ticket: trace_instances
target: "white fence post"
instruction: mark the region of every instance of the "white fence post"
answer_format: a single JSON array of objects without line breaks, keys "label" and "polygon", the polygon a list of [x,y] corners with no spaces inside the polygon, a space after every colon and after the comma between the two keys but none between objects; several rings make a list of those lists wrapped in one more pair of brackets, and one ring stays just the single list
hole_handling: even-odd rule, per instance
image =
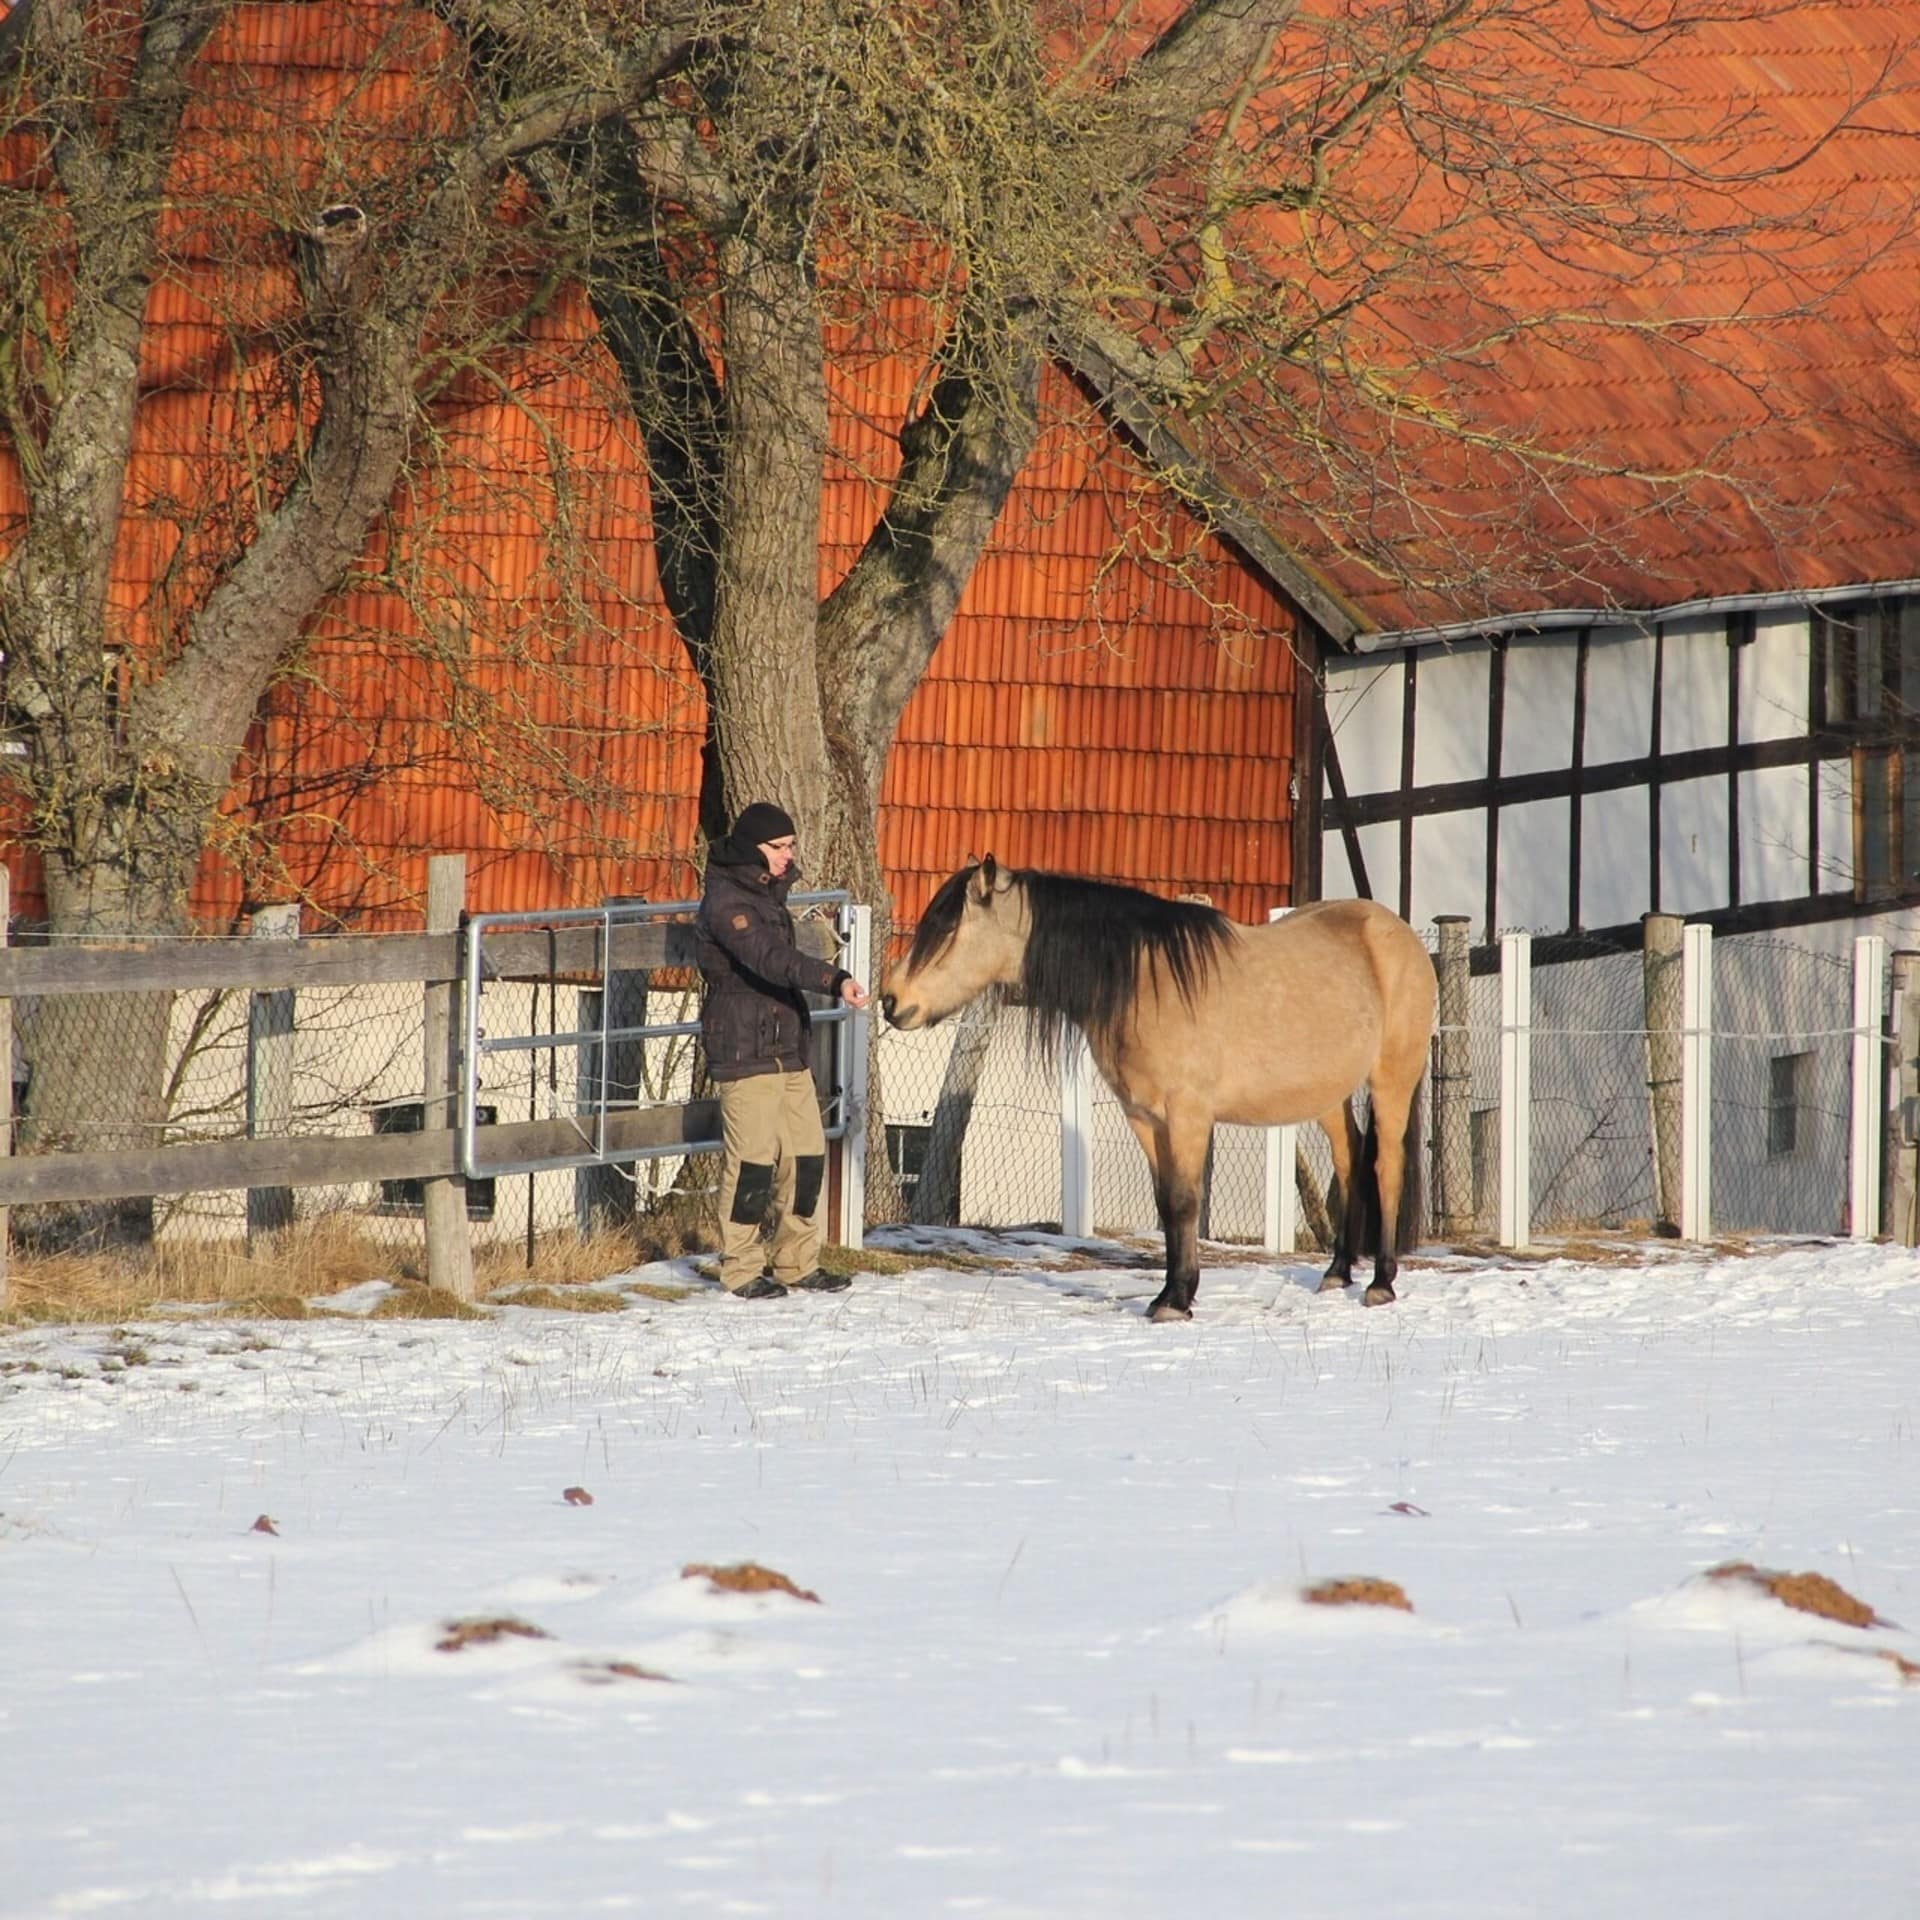
[{"label": "white fence post", "polygon": [[1075,1027],[1064,1036],[1060,1057],[1061,1232],[1066,1236],[1084,1238],[1093,1233],[1093,1126],[1094,1072],[1090,1050],[1083,1034]]},{"label": "white fence post", "polygon": [[[1289,1124],[1264,1130],[1264,1249],[1273,1253],[1294,1253],[1298,1244],[1298,1197],[1296,1173],[1298,1146],[1298,1126]],[[1269,923],[1279,921],[1293,910],[1285,906],[1268,910]]]},{"label": "white fence post", "polygon": [[1500,1210],[1500,1245],[1519,1249],[1528,1245],[1530,1228],[1531,1064],[1531,936],[1522,932],[1501,935]]},{"label": "white fence post", "polygon": [[1711,1234],[1712,929],[1705,924],[1690,924],[1684,928],[1682,955],[1682,1003],[1681,1238],[1705,1242]]},{"label": "white fence post", "polygon": [[1884,1119],[1882,1029],[1888,950],[1884,937],[1863,934],[1854,940],[1849,1229],[1852,1239],[1877,1238],[1881,1216],[1882,1138]]},{"label": "white fence post", "polygon": [[[842,1051],[842,1106],[844,1126],[841,1142],[840,1227],[842,1245],[856,1250],[863,1247],[868,1110],[870,1028],[867,1013],[849,1009],[844,1025],[846,1043]],[[863,984],[871,984],[871,908],[855,903],[847,911],[845,956],[841,964]]]}]

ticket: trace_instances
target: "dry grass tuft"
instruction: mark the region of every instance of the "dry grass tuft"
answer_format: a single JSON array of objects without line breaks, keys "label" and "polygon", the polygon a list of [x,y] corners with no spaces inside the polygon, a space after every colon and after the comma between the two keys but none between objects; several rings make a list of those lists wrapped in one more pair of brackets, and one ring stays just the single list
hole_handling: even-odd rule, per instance
[{"label": "dry grass tuft", "polygon": [[396,1289],[380,1299],[366,1317],[373,1319],[440,1320],[482,1321],[488,1317],[482,1309],[459,1298],[448,1290],[431,1286],[407,1285]]},{"label": "dry grass tuft", "polygon": [[219,1317],[252,1320],[306,1320],[314,1317],[314,1310],[307,1300],[296,1294],[269,1294],[257,1297],[238,1299],[227,1302],[219,1309]]},{"label": "dry grass tuft", "polygon": [[522,1242],[493,1242],[476,1245],[474,1252],[475,1289],[483,1295],[520,1283],[555,1288],[584,1286],[630,1270],[644,1261],[631,1232],[606,1226],[584,1236],[569,1229],[536,1236],[530,1264]]},{"label": "dry grass tuft", "polygon": [[636,1217],[628,1244],[627,1266],[677,1258],[687,1254],[709,1252],[718,1248],[716,1196],[709,1193],[670,1192],[650,1209]]},{"label": "dry grass tuft", "polygon": [[1413,1612],[1412,1605],[1404,1590],[1395,1582],[1375,1577],[1349,1577],[1323,1581],[1302,1590],[1302,1596],[1309,1604],[1324,1606],[1375,1606]]},{"label": "dry grass tuft", "polygon": [[[36,1255],[29,1247],[14,1248],[8,1273],[14,1306],[6,1317],[17,1321],[87,1323],[151,1318],[166,1304],[246,1306],[259,1317],[304,1318],[306,1301],[393,1274],[397,1263],[394,1251],[378,1244],[352,1215],[331,1214],[298,1225],[280,1234],[257,1237],[250,1249],[244,1239],[164,1237],[151,1249],[114,1249],[91,1254]],[[303,1303],[296,1311],[279,1305],[288,1301]]]},{"label": "dry grass tuft", "polygon": [[436,1650],[449,1653],[462,1651],[472,1646],[492,1644],[509,1637],[548,1639],[553,1637],[536,1626],[512,1616],[480,1616],[457,1619],[443,1623],[442,1636],[435,1644]]},{"label": "dry grass tuft", "polygon": [[624,1311],[630,1303],[624,1295],[592,1287],[581,1286],[563,1287],[524,1284],[497,1288],[487,1296],[488,1304],[580,1313],[607,1313]]},{"label": "dry grass tuft", "polygon": [[1760,1568],[1746,1562],[1733,1562],[1710,1569],[1705,1578],[1720,1582],[1738,1582],[1760,1590],[1792,1609],[1854,1627],[1866,1627],[1891,1625],[1871,1608],[1824,1575],[1808,1572],[1792,1573]]},{"label": "dry grass tuft", "polygon": [[681,1301],[690,1297],[698,1290],[688,1286],[667,1283],[635,1282],[627,1286],[623,1291],[629,1296],[637,1296],[668,1303]]},{"label": "dry grass tuft", "polygon": [[645,1668],[634,1662],[625,1660],[606,1661],[580,1661],[573,1663],[572,1669],[585,1684],[603,1686],[622,1680],[645,1681],[673,1684],[671,1676]]},{"label": "dry grass tuft", "polygon": [[727,1566],[691,1562],[682,1568],[682,1578],[706,1578],[714,1590],[741,1593],[783,1592],[797,1599],[821,1605],[819,1594],[800,1588],[782,1573],[750,1561]]}]

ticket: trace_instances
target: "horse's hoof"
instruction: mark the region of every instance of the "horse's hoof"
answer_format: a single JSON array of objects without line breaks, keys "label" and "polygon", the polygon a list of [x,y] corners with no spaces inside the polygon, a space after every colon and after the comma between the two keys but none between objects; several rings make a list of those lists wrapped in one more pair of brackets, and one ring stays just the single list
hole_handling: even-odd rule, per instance
[{"label": "horse's hoof", "polygon": [[1149,1309],[1148,1318],[1157,1323],[1191,1321],[1192,1317],[1191,1311],[1165,1302],[1157,1302]]},{"label": "horse's hoof", "polygon": [[1323,1293],[1346,1289],[1353,1284],[1350,1276],[1342,1276],[1327,1274],[1320,1281],[1317,1291]]},{"label": "horse's hoof", "polygon": [[1374,1283],[1367,1288],[1363,1297],[1364,1306],[1372,1307],[1395,1303],[1398,1296],[1391,1284]]}]

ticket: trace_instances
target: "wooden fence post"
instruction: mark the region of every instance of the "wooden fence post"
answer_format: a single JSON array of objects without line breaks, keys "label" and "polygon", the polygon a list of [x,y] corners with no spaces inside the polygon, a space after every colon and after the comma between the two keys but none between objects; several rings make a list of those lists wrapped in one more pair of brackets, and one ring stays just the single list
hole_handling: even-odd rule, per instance
[{"label": "wooden fence post", "polygon": [[[0,998],[0,1158],[11,1155],[13,1125],[13,1054],[15,1042],[11,998]],[[0,1308],[7,1306],[9,1289],[8,1267],[9,1261],[10,1209],[0,1205]],[[0,864],[0,949],[8,945],[10,922],[10,873]]]},{"label": "wooden fence post", "polygon": [[1471,1081],[1469,916],[1443,914],[1436,919],[1439,936],[1437,963],[1438,985],[1437,1056],[1433,1072],[1436,1152],[1440,1190],[1439,1237],[1452,1242],[1472,1235],[1478,1226],[1471,1135]]},{"label": "wooden fence post", "polygon": [[1670,1238],[1679,1235],[1681,1222],[1682,1092],[1682,952],[1684,922],[1678,915],[1651,913],[1643,916],[1643,981],[1654,1180],[1654,1230]]},{"label": "wooden fence post", "polygon": [[[452,1130],[461,1072],[461,987],[458,979],[441,982],[429,981],[424,988],[424,1069],[422,1131]],[[474,1285],[466,1179],[459,1174],[423,1180],[428,1284],[467,1300],[473,1299]],[[428,934],[458,933],[465,902],[465,857],[441,854],[428,860],[427,927]]]},{"label": "wooden fence post", "polygon": [[[295,994],[291,987],[252,992],[249,997],[246,1075],[246,1136],[252,1138],[282,1136],[292,1132],[294,1067]],[[246,1198],[246,1236],[250,1248],[254,1235],[290,1228],[294,1218],[294,1192],[290,1186],[249,1188]],[[260,907],[252,916],[251,937],[265,939],[298,939],[300,932],[300,907],[291,904]]]},{"label": "wooden fence post", "polygon": [[1889,1229],[1895,1240],[1907,1246],[1920,1245],[1920,951],[1900,950],[1892,955],[1892,1004],[1894,1125],[1889,1129],[1894,1143],[1890,1156]]}]

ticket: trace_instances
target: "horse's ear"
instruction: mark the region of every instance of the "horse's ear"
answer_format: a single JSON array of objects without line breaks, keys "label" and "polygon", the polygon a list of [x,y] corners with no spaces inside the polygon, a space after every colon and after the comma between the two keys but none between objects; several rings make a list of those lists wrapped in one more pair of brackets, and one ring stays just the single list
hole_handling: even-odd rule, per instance
[{"label": "horse's ear", "polygon": [[996,888],[998,869],[993,855],[989,852],[980,859],[976,875],[975,895],[982,905],[990,905]]}]

